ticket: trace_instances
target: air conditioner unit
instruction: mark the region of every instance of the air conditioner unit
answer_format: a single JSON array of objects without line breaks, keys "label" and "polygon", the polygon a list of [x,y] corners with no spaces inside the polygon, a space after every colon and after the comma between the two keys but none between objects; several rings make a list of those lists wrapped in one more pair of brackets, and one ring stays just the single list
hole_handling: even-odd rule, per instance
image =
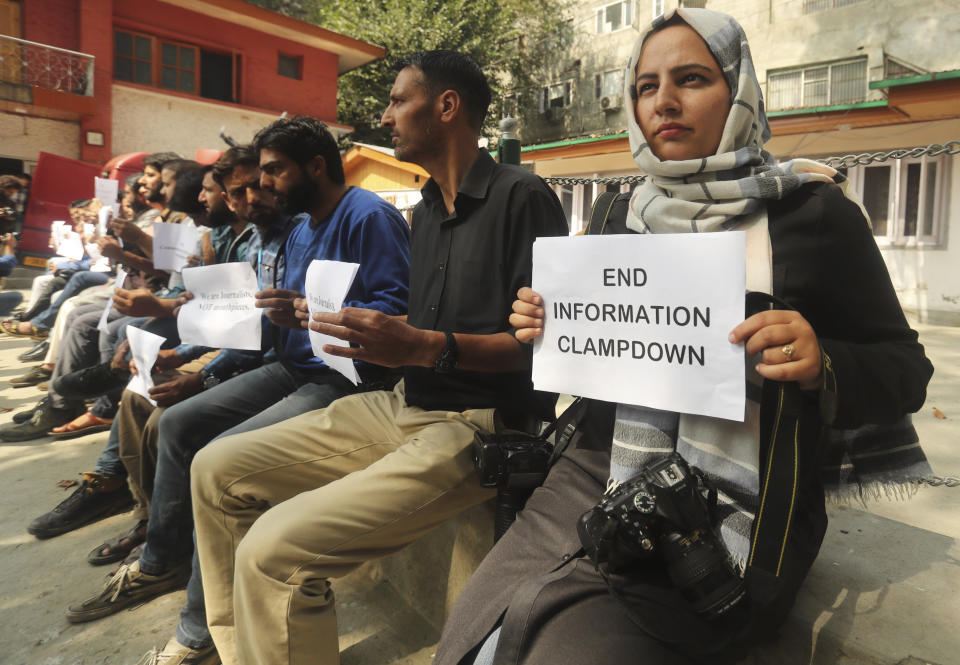
[{"label": "air conditioner unit", "polygon": [[607,95],[601,98],[600,103],[601,109],[605,111],[612,111],[620,109],[622,105],[622,95]]}]

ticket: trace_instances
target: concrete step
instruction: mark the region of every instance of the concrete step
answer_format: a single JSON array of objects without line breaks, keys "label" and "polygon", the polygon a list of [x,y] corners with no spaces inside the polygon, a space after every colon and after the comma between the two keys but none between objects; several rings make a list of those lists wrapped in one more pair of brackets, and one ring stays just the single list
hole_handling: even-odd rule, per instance
[{"label": "concrete step", "polygon": [[45,269],[28,266],[18,265],[5,279],[3,285],[3,289],[30,289],[34,278],[41,275],[45,274]]}]

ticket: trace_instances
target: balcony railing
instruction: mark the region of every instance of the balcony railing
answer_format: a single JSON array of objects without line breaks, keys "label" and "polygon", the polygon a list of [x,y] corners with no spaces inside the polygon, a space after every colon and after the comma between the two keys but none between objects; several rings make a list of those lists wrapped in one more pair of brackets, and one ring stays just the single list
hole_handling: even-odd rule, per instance
[{"label": "balcony railing", "polygon": [[94,56],[3,35],[0,35],[0,81],[20,86],[34,86],[45,89],[93,97],[94,65]]}]

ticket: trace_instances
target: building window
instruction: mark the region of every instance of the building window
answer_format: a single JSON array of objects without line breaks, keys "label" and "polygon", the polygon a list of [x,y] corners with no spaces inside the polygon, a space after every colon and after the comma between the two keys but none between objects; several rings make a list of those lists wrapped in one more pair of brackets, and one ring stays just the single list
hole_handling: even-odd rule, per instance
[{"label": "building window", "polygon": [[287,55],[280,53],[278,57],[278,74],[282,76],[298,80],[302,79],[302,57]]},{"label": "building window", "polygon": [[605,72],[595,75],[595,97],[599,99],[605,96],[614,95],[621,95],[623,91],[623,70],[618,69]]},{"label": "building window", "polygon": [[768,72],[767,101],[769,110],[776,110],[857,103],[865,99],[867,91],[867,58]]},{"label": "building window", "polygon": [[239,67],[239,57],[234,54],[206,50],[193,45],[164,40],[151,36],[123,30],[115,30],[114,72],[113,76],[115,80],[160,87],[164,89],[227,102],[237,101],[237,87],[240,81],[234,77]]},{"label": "building window", "polygon": [[569,107],[572,103],[573,81],[565,81],[567,82],[554,83],[548,86],[543,86],[540,108],[541,112],[545,112],[548,109],[555,109]]},{"label": "building window", "polygon": [[622,0],[617,2],[607,5],[596,10],[596,25],[598,34],[613,32],[628,27],[632,25],[632,0]]},{"label": "building window", "polygon": [[680,0],[680,6],[686,8],[706,8],[706,0]]},{"label": "building window", "polygon": [[115,35],[115,46],[114,79],[126,81],[152,86],[153,52],[153,41],[150,37],[134,33],[117,31]]},{"label": "building window", "polygon": [[870,218],[874,235],[880,245],[941,245],[944,212],[943,201],[946,161],[941,156],[897,160],[893,162],[852,168],[850,172],[851,183],[859,195]]},{"label": "building window", "polygon": [[161,47],[161,88],[193,94],[197,93],[198,48],[170,42],[162,42]]},{"label": "building window", "polygon": [[652,17],[655,18],[663,14],[664,12],[664,0],[652,0]]},{"label": "building window", "polygon": [[818,12],[833,8],[838,8],[858,3],[863,0],[804,0],[803,7],[803,13],[808,14]]}]

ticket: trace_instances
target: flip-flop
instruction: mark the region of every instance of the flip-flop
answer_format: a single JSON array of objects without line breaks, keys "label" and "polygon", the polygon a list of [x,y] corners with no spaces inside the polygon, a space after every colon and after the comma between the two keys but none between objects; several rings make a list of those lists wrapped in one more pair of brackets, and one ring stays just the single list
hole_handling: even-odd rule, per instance
[{"label": "flip-flop", "polygon": [[[56,439],[66,439],[78,437],[99,432],[107,431],[111,428],[113,420],[102,419],[88,412],[86,412],[72,421],[64,425],[64,431],[58,432],[50,431],[47,435]],[[80,418],[86,417],[92,418],[98,421],[84,426],[75,426],[74,422]]]}]

